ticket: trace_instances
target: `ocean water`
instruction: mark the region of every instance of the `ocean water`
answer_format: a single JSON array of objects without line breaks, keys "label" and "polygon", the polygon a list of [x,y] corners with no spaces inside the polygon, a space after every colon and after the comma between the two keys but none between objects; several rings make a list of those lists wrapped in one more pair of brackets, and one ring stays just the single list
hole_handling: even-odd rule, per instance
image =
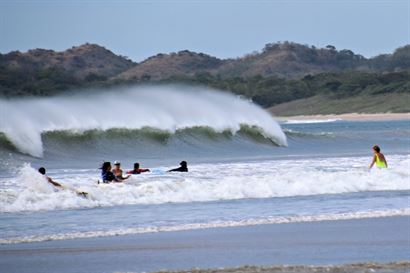
[{"label": "ocean water", "polygon": [[[314,121],[299,121],[279,124],[265,111],[248,101],[221,92],[173,86],[156,87],[134,88],[84,95],[79,94],[68,97],[38,98],[0,101],[0,244],[9,244],[53,240],[236,226],[410,215],[410,121],[351,122],[340,120]],[[123,170],[129,170],[134,162],[140,162],[142,167],[150,168],[151,172],[133,176],[124,183],[98,185],[100,163],[104,161],[121,160]],[[368,169],[372,156],[371,147],[375,144],[380,145],[390,167],[384,170]],[[47,175],[69,188],[65,190],[56,190],[36,170],[41,166],[47,167]],[[189,173],[167,173],[168,168],[176,167],[181,160],[188,161]],[[77,196],[75,188],[90,193],[88,198]],[[120,90],[121,100],[117,98]]]}]

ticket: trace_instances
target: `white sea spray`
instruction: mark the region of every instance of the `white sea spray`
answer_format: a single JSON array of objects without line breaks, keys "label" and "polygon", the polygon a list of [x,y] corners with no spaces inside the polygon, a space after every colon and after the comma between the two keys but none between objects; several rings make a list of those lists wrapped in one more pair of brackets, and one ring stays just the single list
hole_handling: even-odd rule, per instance
[{"label": "white sea spray", "polygon": [[235,133],[244,125],[259,127],[265,136],[279,145],[287,145],[286,136],[271,115],[255,104],[230,94],[202,88],[193,88],[173,86],[153,86],[149,87],[131,87],[107,91],[96,92],[87,95],[79,94],[71,96],[60,96],[45,98],[9,99],[11,100],[0,99],[0,107],[4,113],[7,113],[7,119],[1,119],[0,130],[15,147],[21,152],[37,157],[43,157],[43,149],[42,134],[57,131],[65,131],[80,133],[90,130],[107,130],[116,128],[127,129],[138,129],[149,127],[171,132],[181,129],[196,127],[209,127],[218,132],[229,130]]}]

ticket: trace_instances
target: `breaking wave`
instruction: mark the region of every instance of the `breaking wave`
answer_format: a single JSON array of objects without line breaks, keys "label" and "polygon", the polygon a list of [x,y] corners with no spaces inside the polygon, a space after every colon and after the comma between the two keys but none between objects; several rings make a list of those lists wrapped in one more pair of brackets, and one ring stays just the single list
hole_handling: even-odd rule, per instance
[{"label": "breaking wave", "polygon": [[73,139],[78,140],[97,138],[105,131],[108,138],[123,135],[132,138],[140,137],[157,141],[166,141],[171,135],[192,133],[213,138],[240,133],[254,139],[266,139],[278,145],[287,146],[286,137],[280,127],[266,111],[252,103],[229,94],[206,89],[171,86],[160,86],[158,87],[132,87],[105,92],[94,93],[85,95],[61,96],[46,98],[32,98],[26,99],[0,100],[0,108],[7,119],[2,119],[0,125],[0,145],[4,147],[14,146],[18,151],[36,157],[42,157],[44,152],[44,139],[49,139],[67,142]]},{"label": "breaking wave", "polygon": [[[116,140],[120,140],[128,139],[130,145],[137,140],[141,142],[149,142],[166,145],[172,138],[176,138],[183,139],[189,137],[195,137],[207,141],[211,141],[230,140],[236,137],[243,138],[255,142],[278,145],[272,138],[266,137],[264,131],[258,127],[254,126],[241,125],[235,133],[228,129],[219,132],[208,126],[198,126],[175,130],[174,132],[148,127],[144,127],[140,129],[135,129],[117,128],[105,130],[101,130],[95,129],[82,132],[70,131],[51,131],[41,134],[43,146],[48,143],[61,146],[73,144],[87,146],[87,143],[93,142],[95,144],[104,140],[108,144],[115,145]],[[6,150],[16,151],[20,151],[4,134],[0,133],[0,147]]]}]

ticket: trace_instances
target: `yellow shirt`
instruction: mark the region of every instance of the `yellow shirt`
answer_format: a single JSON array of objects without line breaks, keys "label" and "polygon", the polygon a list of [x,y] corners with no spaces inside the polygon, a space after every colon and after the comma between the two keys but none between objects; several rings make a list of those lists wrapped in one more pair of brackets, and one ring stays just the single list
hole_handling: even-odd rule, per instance
[{"label": "yellow shirt", "polygon": [[385,162],[380,160],[379,156],[377,154],[375,155],[376,157],[376,162],[375,162],[377,167],[380,168],[387,168],[386,164]]}]

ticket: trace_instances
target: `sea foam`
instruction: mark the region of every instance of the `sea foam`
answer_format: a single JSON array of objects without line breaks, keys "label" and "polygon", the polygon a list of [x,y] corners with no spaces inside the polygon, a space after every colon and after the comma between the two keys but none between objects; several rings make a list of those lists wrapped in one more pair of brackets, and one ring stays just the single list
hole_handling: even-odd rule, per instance
[{"label": "sea foam", "polygon": [[98,231],[81,232],[63,233],[43,235],[34,235],[0,239],[0,244],[9,244],[35,242],[73,239],[102,237],[127,235],[149,233],[180,231],[216,228],[250,226],[272,224],[283,224],[309,222],[332,221],[362,219],[386,217],[403,216],[410,216],[410,209],[391,209],[393,210],[371,211],[361,211],[349,213],[322,214],[318,215],[290,216],[279,216],[255,219],[249,219],[238,221],[219,221],[204,223],[193,223],[177,225],[159,226],[133,228],[117,229]]},{"label": "sea foam", "polygon": [[88,208],[104,206],[133,205],[145,205],[175,203],[206,202],[255,198],[270,198],[338,194],[371,191],[403,191],[410,190],[410,173],[408,167],[410,163],[409,155],[389,156],[389,169],[381,170],[374,168],[371,172],[367,169],[369,158],[362,157],[286,160],[277,160],[258,162],[206,164],[190,165],[190,173],[165,173],[166,168],[154,168],[152,173],[135,175],[123,183],[105,184],[101,185],[96,184],[99,175],[96,171],[82,172],[77,174],[60,172],[52,175],[56,180],[71,188],[76,188],[89,193],[90,199],[85,199],[70,190],[56,190],[34,169],[27,165],[23,167],[17,177],[3,179],[0,184],[8,184],[7,188],[0,189],[0,212],[14,212]]}]

